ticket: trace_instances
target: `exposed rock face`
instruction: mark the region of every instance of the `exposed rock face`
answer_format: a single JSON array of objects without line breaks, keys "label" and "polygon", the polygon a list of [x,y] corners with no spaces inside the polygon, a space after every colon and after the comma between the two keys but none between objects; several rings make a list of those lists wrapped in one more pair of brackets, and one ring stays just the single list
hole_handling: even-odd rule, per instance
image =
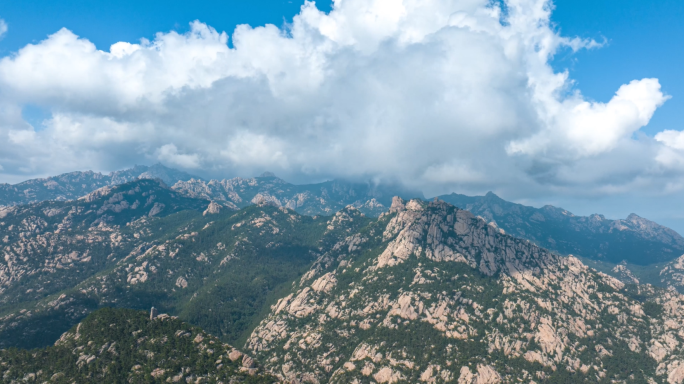
[{"label": "exposed rock face", "polygon": [[532,241],[540,246],[566,254],[571,254],[602,261],[618,264],[624,261],[639,265],[647,265],[669,261],[684,253],[684,238],[673,230],[633,214],[629,215],[625,220],[610,220],[601,215],[596,214],[588,217],[576,216],[564,209],[548,206],[539,209],[509,202],[502,199],[490,192],[485,196],[468,196],[455,194],[440,196],[438,198],[462,209],[466,209],[503,229],[508,233]]},{"label": "exposed rock face", "polygon": [[683,255],[672,261],[663,267],[659,272],[660,282],[664,285],[672,289],[676,289],[680,292],[684,292],[684,255]]},{"label": "exposed rock face", "polygon": [[[676,293],[661,293],[648,285],[627,289],[621,281],[588,268],[575,257],[560,257],[525,240],[517,239],[470,213],[441,202],[406,201],[394,199],[390,212],[361,231],[364,235],[354,248],[347,246],[351,238],[329,250],[294,287],[292,293],[280,300],[252,334],[246,345],[273,374],[290,383],[320,382],[341,383],[367,382],[370,377],[376,382],[481,383],[541,382],[570,375],[577,382],[647,380],[681,382],[683,336],[678,331],[684,323],[684,298]],[[652,297],[646,304],[631,297]],[[628,363],[629,372],[619,366]]]},{"label": "exposed rock face", "polygon": [[[58,292],[73,288],[102,270],[112,267],[127,258],[135,258],[146,252],[164,229],[150,226],[152,222],[183,210],[200,210],[206,207],[207,202],[181,196],[156,180],[138,180],[133,182],[112,187],[104,187],[76,201],[60,202],[46,202],[1,209],[0,231],[0,348],[10,346],[14,337],[21,338],[23,333],[12,327],[21,326],[21,318],[30,323],[37,313],[36,309],[66,311],[66,315],[75,322],[84,316],[83,308],[70,308],[78,291],[63,295]],[[124,283],[141,286],[156,272],[154,265],[142,264],[129,269],[122,278]],[[34,310],[7,312],[7,308],[34,302]],[[40,333],[34,329],[28,335],[35,335],[35,341],[41,340]],[[34,326],[51,332],[55,326]],[[56,321],[60,316],[46,317],[44,321]],[[168,223],[167,230],[184,223]],[[32,336],[24,335],[29,340]]]},{"label": "exposed rock face", "polygon": [[[10,206],[48,200],[73,200],[104,187],[110,187],[137,179],[158,179],[189,197],[210,200],[229,209],[237,209],[252,204],[267,203],[288,208],[307,215],[331,215],[349,205],[372,217],[377,217],[388,210],[392,196],[399,195],[405,198],[422,197],[422,193],[406,190],[400,187],[335,181],[306,185],[289,184],[268,171],[259,177],[204,181],[182,172],[159,165],[150,167],[140,166],[106,175],[92,172],[75,172],[45,179],[30,180],[16,185],[0,185],[0,206]],[[669,261],[684,253],[684,238],[670,229],[633,214],[623,220],[608,220],[601,215],[580,217],[560,208],[549,206],[538,209],[504,201],[491,192],[485,196],[472,197],[455,194],[440,196],[439,199],[468,210],[515,236],[527,239],[547,249],[613,264],[606,271],[623,261],[639,265],[647,265]],[[156,215],[158,207],[151,212],[150,217]],[[102,195],[108,193],[106,189],[99,191]],[[654,271],[645,271],[645,276]]]},{"label": "exposed rock face", "polygon": [[208,215],[217,214],[221,212],[222,206],[217,203],[213,201],[211,201],[207,208],[203,213],[204,216]]},{"label": "exposed rock face", "polygon": [[631,284],[639,284],[640,282],[639,280],[628,267],[623,264],[621,264],[614,267],[612,271],[615,277],[624,282]]}]

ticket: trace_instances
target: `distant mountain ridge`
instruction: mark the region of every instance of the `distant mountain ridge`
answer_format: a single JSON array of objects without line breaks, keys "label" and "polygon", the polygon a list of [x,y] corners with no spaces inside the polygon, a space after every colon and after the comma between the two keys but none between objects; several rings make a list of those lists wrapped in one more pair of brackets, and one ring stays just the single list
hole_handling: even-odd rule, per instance
[{"label": "distant mountain ridge", "polygon": [[217,201],[234,209],[265,202],[295,210],[301,214],[310,215],[331,215],[350,205],[356,208],[366,215],[376,217],[387,211],[393,197],[398,196],[405,198],[424,198],[421,192],[408,190],[397,186],[375,185],[368,183],[355,183],[338,180],[328,181],[316,184],[298,185],[291,184],[268,172],[258,177],[252,178],[239,178],[206,181],[200,180],[178,181],[172,188],[177,191],[191,197]]},{"label": "distant mountain ridge", "polygon": [[[396,185],[350,182],[342,180],[333,180],[315,184],[297,185],[289,183],[269,172],[253,178],[238,177],[221,180],[205,180],[159,164],[150,167],[139,166],[105,175],[92,172],[76,172],[45,179],[30,180],[16,185],[0,185],[0,206],[11,206],[46,200],[74,200],[103,187],[109,187],[139,178],[158,178],[179,193],[192,198],[214,201],[213,207],[223,206],[235,210],[254,204],[266,203],[295,210],[300,214],[312,216],[321,215],[329,216],[351,205],[369,217],[377,217],[388,210],[392,197],[397,196],[407,199],[424,198],[422,192],[409,190]],[[566,210],[548,205],[539,209],[506,201],[490,192],[484,196],[467,196],[454,193],[437,198],[480,216],[511,234],[565,255],[571,254],[584,258],[611,264],[609,270],[621,262],[642,266],[669,262],[684,254],[684,238],[673,230],[633,214],[622,220],[609,220],[602,215],[576,216]]]},{"label": "distant mountain ridge", "polygon": [[673,260],[684,253],[684,238],[673,230],[633,214],[622,220],[607,220],[603,215],[577,216],[566,210],[548,205],[541,208],[537,208],[511,203],[490,192],[484,196],[467,196],[458,194],[442,195],[439,199],[471,212],[496,225],[512,235],[532,241],[542,247],[560,252],[562,254],[572,254],[592,259],[618,264],[624,261],[639,265],[646,265]]},{"label": "distant mountain ridge", "polygon": [[59,201],[74,200],[98,189],[107,186],[119,185],[137,179],[160,179],[169,186],[180,180],[189,180],[198,177],[161,165],[157,164],[152,166],[137,165],[129,169],[112,172],[107,175],[91,171],[78,171],[41,179],[32,179],[14,185],[6,184],[0,184],[0,206],[13,206],[51,200]]}]

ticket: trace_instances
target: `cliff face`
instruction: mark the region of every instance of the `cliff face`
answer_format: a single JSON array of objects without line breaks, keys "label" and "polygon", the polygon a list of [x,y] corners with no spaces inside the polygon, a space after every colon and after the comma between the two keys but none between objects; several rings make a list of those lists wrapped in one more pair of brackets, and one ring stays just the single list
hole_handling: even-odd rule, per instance
[{"label": "cliff face", "polygon": [[403,201],[396,198],[388,215],[349,236],[320,257],[309,272],[296,282],[291,293],[271,307],[271,312],[253,332],[246,346],[275,374],[289,382],[423,382],[496,383],[501,382],[570,380],[574,382],[647,381],[681,383],[684,378],[684,360],[678,347],[684,340],[679,331],[684,324],[683,297],[646,286],[626,287],[620,281],[590,269],[574,257],[560,257],[524,240],[515,238],[469,213],[442,202]]}]

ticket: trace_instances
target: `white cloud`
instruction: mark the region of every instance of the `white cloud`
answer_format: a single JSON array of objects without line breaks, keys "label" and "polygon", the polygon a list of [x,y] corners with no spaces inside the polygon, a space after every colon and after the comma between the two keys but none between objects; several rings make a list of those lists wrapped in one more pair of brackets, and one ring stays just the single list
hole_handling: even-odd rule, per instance
[{"label": "white cloud", "polygon": [[198,168],[200,165],[199,156],[195,154],[183,154],[179,153],[178,148],[173,144],[166,144],[155,151],[157,159],[166,163],[184,168],[191,169]]},{"label": "white cloud", "polygon": [[[608,103],[588,101],[579,92],[567,93],[574,86],[567,72],[556,73],[548,63],[560,49],[596,49],[597,42],[561,36],[550,22],[552,5],[546,0],[506,0],[506,13],[489,0],[337,0],[328,15],[307,1],[286,31],[271,25],[261,27],[239,26],[232,35],[232,49],[227,34],[195,21],[187,34],[160,33],[151,41],[116,43],[106,52],[65,29],[0,61],[0,139],[0,158],[8,178],[19,173],[46,174],[88,167],[112,169],[152,159],[217,176],[252,175],[268,169],[296,181],[329,177],[359,177],[397,180],[432,191],[502,189],[527,193],[607,194],[632,188],[658,189],[667,182],[662,175],[677,168],[659,158],[670,140],[635,138],[635,131],[648,124],[656,109],[667,100],[657,79],[626,80]],[[28,102],[53,112],[43,131],[36,131],[21,119],[21,107]]]},{"label": "white cloud", "polygon": [[5,35],[8,30],[8,26],[4,19],[0,19],[0,39]]},{"label": "white cloud", "polygon": [[592,156],[614,149],[622,139],[630,138],[632,134],[649,122],[656,110],[660,106],[669,98],[661,92],[661,87],[657,79],[644,79],[621,86],[613,98],[607,103],[587,102],[578,95],[559,102],[553,99],[547,100],[544,106],[545,115],[544,128],[530,138],[511,142],[508,148],[510,154],[529,154],[533,155],[545,152],[552,152],[555,157],[571,156],[575,157]]},{"label": "white cloud", "polygon": [[665,130],[657,134],[655,137],[656,140],[664,144],[668,147],[679,150],[684,150],[684,132],[680,131],[669,130]]}]

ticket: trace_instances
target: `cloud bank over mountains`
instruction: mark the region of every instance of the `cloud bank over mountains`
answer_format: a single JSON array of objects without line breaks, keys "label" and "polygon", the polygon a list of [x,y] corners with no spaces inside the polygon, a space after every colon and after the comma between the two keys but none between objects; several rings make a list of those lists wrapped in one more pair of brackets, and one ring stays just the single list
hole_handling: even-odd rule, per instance
[{"label": "cloud bank over mountains", "polygon": [[[638,132],[668,98],[657,79],[627,79],[608,102],[589,101],[575,88],[567,72],[556,73],[549,63],[559,51],[599,48],[598,42],[563,36],[550,21],[552,3],[542,0],[505,0],[503,6],[488,0],[337,0],[329,15],[318,10],[313,2],[307,2],[289,26],[238,27],[230,36],[196,20],[188,33],[158,33],[153,41],[118,42],[105,52],[65,28],[0,60],[0,177],[13,178],[89,168],[107,170],[156,161],[209,176],[253,175],[268,169],[295,182],[335,177],[399,181],[431,191],[504,189],[516,194],[605,195],[637,190],[647,193],[682,190],[684,184],[672,182],[684,172],[684,135],[678,131],[664,131],[652,139]],[[24,112],[27,105],[47,112],[49,118],[29,124]]]}]

